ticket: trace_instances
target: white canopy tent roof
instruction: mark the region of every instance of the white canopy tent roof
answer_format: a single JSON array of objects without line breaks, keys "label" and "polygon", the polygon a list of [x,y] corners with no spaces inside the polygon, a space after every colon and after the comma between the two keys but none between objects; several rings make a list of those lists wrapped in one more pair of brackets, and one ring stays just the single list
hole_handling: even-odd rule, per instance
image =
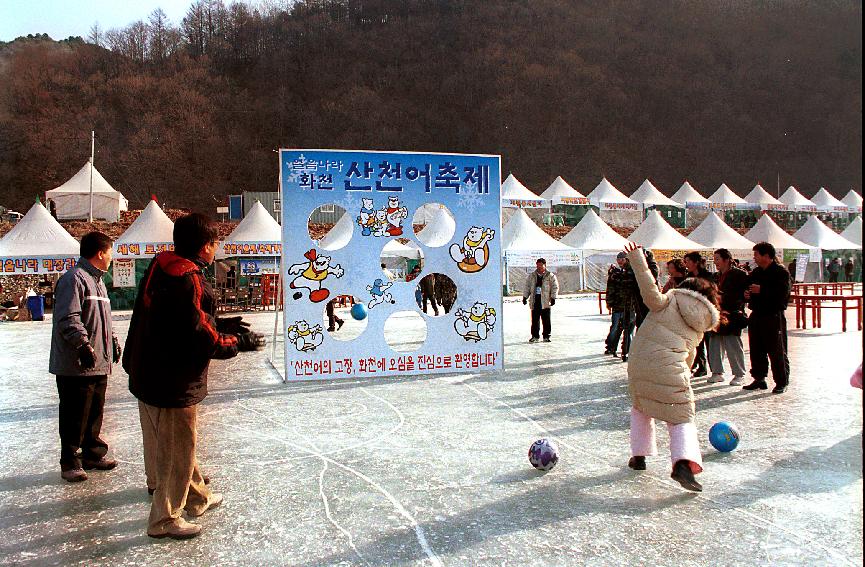
[{"label": "white canopy tent roof", "polygon": [[862,244],[863,221],[861,216],[857,216],[845,230],[841,234],[842,237],[852,242],[861,246]]},{"label": "white canopy tent roof", "polygon": [[[417,259],[421,257],[421,251],[418,247],[406,245],[401,243],[396,240],[390,240],[382,249],[381,258],[402,258]],[[410,244],[414,244],[411,240]]]},{"label": "white canopy tent roof", "polygon": [[842,202],[850,207],[857,208],[861,208],[863,204],[863,198],[857,193],[851,189],[841,200]]},{"label": "white canopy tent roof", "polygon": [[780,202],[789,206],[814,206],[815,204],[810,200],[805,197],[793,186],[789,186],[785,192],[779,198]]},{"label": "white canopy tent roof", "polygon": [[598,216],[593,210],[589,210],[575,227],[563,238],[559,242],[577,249],[603,251],[622,250],[629,241],[617,233]]},{"label": "white canopy tent roof", "polygon": [[280,225],[258,200],[256,201],[244,218],[235,228],[226,239],[225,243],[248,243],[271,242],[280,243],[282,238]]},{"label": "white canopy tent roof", "polygon": [[[531,201],[542,204],[545,199],[532,192],[519,181],[513,174],[509,174],[505,181],[501,184],[501,199],[503,202],[512,200]],[[506,202],[504,206],[508,206]]]},{"label": "white canopy tent roof", "polygon": [[0,241],[0,258],[63,258],[78,257],[80,253],[80,244],[51,215],[41,203],[36,203]]},{"label": "white canopy tent roof", "polygon": [[644,207],[655,206],[670,206],[681,207],[684,205],[664,196],[647,178],[635,192],[631,194],[630,199],[644,205]]},{"label": "white canopy tent roof", "polygon": [[819,220],[817,216],[812,215],[799,230],[795,232],[793,236],[801,241],[814,247],[826,250],[834,250],[861,249],[861,245],[855,243],[848,240],[835,232]]},{"label": "white canopy tent roof", "polygon": [[530,252],[555,251],[569,251],[574,249],[556,240],[550,236],[534,223],[523,210],[518,210],[503,229],[502,248],[503,252],[519,251]]},{"label": "white canopy tent roof", "polygon": [[628,240],[642,246],[647,249],[668,250],[701,250],[706,248],[702,245],[697,243],[682,235],[666,222],[658,211],[649,211],[644,222],[629,236]]},{"label": "white canopy tent roof", "polygon": [[768,242],[778,249],[810,249],[812,247],[792,236],[785,231],[774,222],[769,215],[761,215],[754,227],[749,230],[745,235],[747,239],[755,243],[764,242]]},{"label": "white canopy tent roof", "polygon": [[686,180],[679,189],[672,195],[671,200],[684,205],[688,202],[708,203],[710,201],[705,197],[703,196]]},{"label": "white canopy tent roof", "polygon": [[151,257],[159,251],[166,249],[170,245],[173,249],[173,223],[155,201],[151,200],[138,217],[114,243],[114,253],[117,258],[144,258]]},{"label": "white canopy tent roof", "polygon": [[585,196],[575,189],[560,176],[558,176],[554,181],[540,196],[541,197],[551,201],[552,203],[557,204],[561,203],[563,199],[585,199]]},{"label": "white canopy tent roof", "polygon": [[708,199],[711,203],[726,204],[742,204],[747,202],[737,195],[723,182],[719,187]]},{"label": "white canopy tent roof", "polygon": [[336,250],[346,246],[352,237],[354,226],[354,219],[352,215],[344,213],[326,235],[318,241],[318,246],[326,250]]},{"label": "white canopy tent roof", "polygon": [[828,192],[825,188],[821,187],[811,200],[811,202],[819,207],[842,207],[846,208],[847,205],[836,198]]},{"label": "white canopy tent roof", "polygon": [[779,205],[784,204],[770,194],[758,183],[745,197],[744,200],[749,203],[756,204],[771,204]]},{"label": "white canopy tent roof", "polygon": [[725,248],[731,250],[751,250],[755,244],[743,236],[730,227],[714,212],[710,212],[703,222],[690,233],[688,238],[711,249]]},{"label": "white canopy tent roof", "polygon": [[596,187],[587,197],[592,205],[599,206],[601,202],[612,203],[621,203],[636,204],[636,202],[623,194],[616,188],[604,177],[600,183]]},{"label": "white canopy tent roof", "polygon": [[442,246],[448,243],[454,235],[456,224],[454,219],[448,209],[444,207],[440,207],[433,212],[429,221],[416,235],[419,240],[427,246],[436,247]]},{"label": "white canopy tent roof", "polygon": [[[57,218],[62,220],[69,219],[87,219],[90,211],[91,166],[89,161],[70,179],[59,187],[46,192],[46,199],[50,199],[55,202]],[[96,168],[92,166],[93,206],[93,219],[102,219],[114,222],[119,220],[120,212],[128,210],[128,201],[122,194],[114,189],[103,177]]]}]

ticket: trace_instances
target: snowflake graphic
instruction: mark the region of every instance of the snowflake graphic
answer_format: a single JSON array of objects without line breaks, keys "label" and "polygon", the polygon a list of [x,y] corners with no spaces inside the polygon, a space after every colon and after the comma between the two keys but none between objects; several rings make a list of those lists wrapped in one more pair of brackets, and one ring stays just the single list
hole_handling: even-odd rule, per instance
[{"label": "snowflake graphic", "polygon": [[299,181],[300,173],[301,172],[296,171],[292,171],[292,172],[288,174],[284,177],[287,182],[295,183]]},{"label": "snowflake graphic", "polygon": [[461,192],[458,201],[457,207],[465,210],[470,213],[474,213],[475,209],[485,206],[485,201],[481,196],[478,189],[478,184],[475,182],[466,182],[462,184]]},{"label": "snowflake graphic", "polygon": [[360,198],[359,198],[352,193],[347,192],[342,200],[334,201],[337,206],[341,207],[350,214],[354,211],[358,211],[360,208],[361,202]]}]

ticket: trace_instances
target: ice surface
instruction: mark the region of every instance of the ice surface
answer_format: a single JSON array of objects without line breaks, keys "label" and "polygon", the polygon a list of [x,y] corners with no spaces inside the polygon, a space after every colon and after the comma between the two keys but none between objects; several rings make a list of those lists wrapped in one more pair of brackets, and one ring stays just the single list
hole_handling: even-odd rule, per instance
[{"label": "ice surface", "polygon": [[[705,462],[703,494],[687,493],[670,480],[665,431],[659,429],[659,451],[644,474],[628,470],[628,401],[624,363],[601,354],[609,317],[598,315],[595,298],[562,298],[553,309],[553,343],[528,345],[528,310],[518,302],[505,301],[506,370],[501,374],[284,383],[266,361],[271,349],[211,364],[209,398],[200,406],[199,460],[216,490],[225,493],[225,505],[199,519],[204,534],[189,542],[155,541],[144,535],[149,499],[145,489],[137,408],[121,369],[110,380],[103,432],[120,464],[113,472],[93,472],[87,482],[70,485],[59,478],[56,385],[47,368],[51,323],[0,323],[0,565],[181,565],[624,565],[857,565],[862,563],[862,393],[848,386],[849,375],[862,356],[862,332],[841,333],[838,312],[824,314],[823,329],[790,332],[792,378],[789,392],[779,396],[696,380],[697,416]],[[531,442],[540,436],[554,436],[562,453],[558,466],[547,475],[533,470],[525,457]],[[735,422],[743,436],[737,451],[717,454],[707,442],[708,427],[720,420]],[[257,331],[272,333],[273,313],[246,314]],[[125,337],[129,314],[115,314],[117,332]]]}]

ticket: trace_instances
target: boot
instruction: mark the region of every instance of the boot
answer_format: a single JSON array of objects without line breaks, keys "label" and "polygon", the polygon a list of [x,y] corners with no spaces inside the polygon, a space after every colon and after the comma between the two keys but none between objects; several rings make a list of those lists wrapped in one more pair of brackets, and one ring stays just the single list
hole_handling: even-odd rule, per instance
[{"label": "boot", "polygon": [[176,520],[167,523],[154,530],[148,530],[147,535],[153,538],[168,538],[181,540],[194,538],[200,534],[201,530],[200,525],[188,522],[182,518],[177,518]]},{"label": "boot", "polygon": [[764,379],[754,379],[750,384],[743,386],[742,390],[755,390],[759,389],[764,390],[768,389],[768,385]]},{"label": "boot", "polygon": [[676,462],[671,473],[671,478],[679,482],[682,487],[688,490],[696,492],[702,492],[702,485],[698,482],[697,482],[691,469],[688,460],[683,459]]},{"label": "boot", "polygon": [[646,465],[645,456],[632,456],[628,463],[629,468],[636,470],[646,470]]}]

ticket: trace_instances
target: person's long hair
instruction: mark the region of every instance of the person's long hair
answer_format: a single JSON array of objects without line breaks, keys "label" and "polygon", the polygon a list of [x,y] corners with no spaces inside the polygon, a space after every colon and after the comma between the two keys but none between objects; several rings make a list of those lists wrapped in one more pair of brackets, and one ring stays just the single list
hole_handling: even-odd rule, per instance
[{"label": "person's long hair", "polygon": [[682,282],[677,289],[687,289],[699,293],[708,299],[711,304],[718,310],[720,316],[719,321],[719,326],[726,325],[728,321],[725,313],[721,310],[720,301],[720,292],[716,284],[703,278],[693,277],[689,277]]}]

